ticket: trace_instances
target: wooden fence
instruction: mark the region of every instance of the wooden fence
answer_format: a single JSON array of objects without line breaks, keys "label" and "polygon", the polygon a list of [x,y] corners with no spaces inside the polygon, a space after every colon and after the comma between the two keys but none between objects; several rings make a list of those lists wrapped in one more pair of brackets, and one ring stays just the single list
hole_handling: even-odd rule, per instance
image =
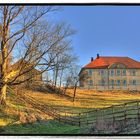
[{"label": "wooden fence", "polygon": [[92,125],[96,123],[101,120],[110,121],[111,121],[113,125],[116,121],[120,121],[124,120],[125,122],[130,119],[137,119],[138,122],[140,122],[140,102],[139,100],[118,105],[114,105],[106,108],[100,109],[96,109],[86,112],[80,112],[78,113],[65,111],[61,111],[56,109],[51,106],[45,105],[39,102],[30,96],[28,96],[24,94],[20,94],[20,98],[21,96],[26,102],[30,104],[36,108],[49,115],[60,122],[66,123],[67,124],[80,126],[87,125]]}]

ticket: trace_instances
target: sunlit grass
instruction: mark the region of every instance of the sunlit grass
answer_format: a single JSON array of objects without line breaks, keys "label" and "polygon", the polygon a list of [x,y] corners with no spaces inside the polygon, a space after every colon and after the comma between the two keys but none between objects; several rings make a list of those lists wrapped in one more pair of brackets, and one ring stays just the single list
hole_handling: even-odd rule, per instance
[{"label": "sunlit grass", "polygon": [[[53,120],[53,118],[38,110],[24,101],[22,102],[12,95],[7,98],[8,107],[4,111],[4,112],[0,118],[0,126],[4,128],[4,133],[10,133],[35,134],[67,134],[73,133],[71,134],[81,133],[81,129],[76,126],[72,126],[57,122]],[[102,92],[91,90],[84,90],[78,89],[76,95],[75,102],[72,102],[73,93],[73,89],[69,89],[67,93],[71,98],[71,99],[52,93],[46,93],[28,90],[25,90],[26,96],[26,97],[30,96],[36,99],[37,102],[44,104],[49,105],[55,108],[60,111],[62,111],[61,115],[65,116],[65,112],[66,112],[66,116],[74,117],[78,114],[74,114],[74,112],[82,112],[99,108],[104,108],[109,106],[123,103],[136,100],[140,100],[140,94],[136,93],[130,93],[119,91],[107,92],[109,91],[103,92]],[[16,123],[17,120],[19,120],[19,114],[23,115],[26,114],[29,119],[31,114],[34,114],[43,118],[45,118],[44,123],[40,124],[38,121],[32,124],[23,125],[22,123]],[[92,118],[91,116],[91,121],[92,121],[94,117],[96,115],[92,114],[90,114],[94,116]],[[73,114],[69,113],[67,112],[73,112]],[[3,116],[5,112],[6,116]],[[46,122],[50,122],[49,124]],[[49,128],[52,127],[51,129]]]},{"label": "sunlit grass", "polygon": [[[8,94],[7,99],[7,103],[6,107],[0,107],[0,127],[2,126],[6,126],[10,124],[21,124],[23,123],[22,121],[22,117],[23,119],[27,116],[29,121],[31,117],[32,114],[33,116],[33,114],[39,118],[41,119],[39,120],[49,120],[53,118],[44,113],[39,110],[38,110],[29,104],[23,101],[23,102],[16,97],[16,95],[15,95],[11,93],[12,94]],[[23,117],[23,116],[26,116],[24,118]]]},{"label": "sunlit grass", "polygon": [[[112,105],[116,105],[119,104],[136,100],[140,100],[140,94],[136,93],[127,93],[126,90],[124,94],[122,91],[118,91],[108,92],[109,91],[104,92],[100,92],[92,90],[84,90],[78,89],[76,95],[76,97],[75,102],[72,102],[72,100],[67,99],[60,96],[56,94],[52,94],[48,93],[45,94],[40,92],[36,92],[32,93],[31,91],[27,91],[27,94],[33,97],[37,100],[45,104],[50,105],[56,108],[61,110],[72,111],[84,111],[99,108],[103,108],[108,107]],[[74,90],[70,89],[68,91],[69,96],[73,97],[73,91]]]},{"label": "sunlit grass", "polygon": [[12,123],[13,120],[12,119],[4,118],[6,119],[2,118],[4,119],[0,118],[0,127],[3,126],[5,126],[11,123]]}]

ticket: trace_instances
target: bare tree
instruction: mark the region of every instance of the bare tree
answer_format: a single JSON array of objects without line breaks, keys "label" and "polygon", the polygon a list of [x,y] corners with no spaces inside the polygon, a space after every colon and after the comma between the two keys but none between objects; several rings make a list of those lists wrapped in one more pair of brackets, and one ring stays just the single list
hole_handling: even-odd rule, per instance
[{"label": "bare tree", "polygon": [[70,86],[74,88],[73,95],[73,103],[75,101],[76,93],[77,88],[78,84],[79,81],[83,80],[83,81],[88,79],[89,78],[87,74],[88,73],[82,72],[83,73],[79,75],[79,74],[81,67],[79,65],[73,64],[69,70],[68,73],[67,77],[68,81],[68,85],[66,80],[66,85],[67,89],[69,85]]},{"label": "bare tree", "polygon": [[[42,68],[42,73],[46,70],[51,66],[52,62],[55,58],[54,56],[50,58],[49,51],[60,43],[65,38],[71,35],[73,33],[69,30],[69,26],[64,26],[64,24],[60,24],[55,26],[45,27],[48,25],[41,27],[43,26],[38,26],[42,23],[39,22],[43,17],[49,13],[54,11],[58,9],[48,6],[1,6],[0,9],[0,15],[1,31],[2,29],[0,41],[1,41],[1,60],[2,62],[0,71],[1,75],[1,79],[0,83],[1,87],[0,92],[0,104],[5,105],[6,105],[6,100],[7,86],[11,86],[20,84],[30,80],[33,76],[26,77],[28,78],[22,79],[21,77],[33,70],[36,66]],[[18,68],[14,67],[8,68],[9,58],[12,52],[16,52],[18,50],[16,49],[20,49],[22,52],[21,57],[20,55],[21,60],[19,61]],[[20,44],[20,47],[18,48],[18,47]]]},{"label": "bare tree", "polygon": [[66,82],[64,90],[64,94],[66,94],[66,92],[70,84],[71,86],[72,82],[72,78],[73,77],[70,76],[66,77]]},{"label": "bare tree", "polygon": [[82,80],[83,81],[89,79],[89,75],[88,77],[87,73],[82,73],[80,76],[74,77],[75,81],[74,88],[73,101],[74,103],[76,94],[77,86],[78,82]]},{"label": "bare tree", "polygon": [[[59,87],[61,87],[62,80],[63,76],[63,74],[65,71],[67,69],[71,67],[71,64],[77,61],[77,57],[71,54],[70,54],[69,50],[67,54],[64,50],[63,54],[62,52],[57,59],[56,64],[54,69],[55,71],[55,83],[54,81],[55,85],[55,87],[58,81],[59,80]],[[58,78],[59,75],[59,79]]]},{"label": "bare tree", "polygon": [[[61,85],[63,73],[64,70],[70,67],[71,63],[72,63],[77,60],[77,55],[76,57],[73,53],[72,47],[70,46],[70,42],[67,40],[66,40],[60,44],[58,45],[60,46],[55,46],[57,47],[52,50],[52,54],[50,55],[55,56],[56,56],[53,62],[53,64],[51,68],[53,69],[52,74],[53,72],[53,83],[55,86],[55,87],[59,85],[60,88]],[[58,84],[58,80],[60,80],[59,82],[60,84]]]},{"label": "bare tree", "polygon": [[59,83],[60,81],[59,86],[61,87],[62,82],[64,73],[66,72],[64,71],[68,69],[72,67],[70,66],[77,62],[78,58],[75,54],[69,54],[71,53],[64,55],[62,63],[60,66],[59,77],[59,81],[60,79]]}]

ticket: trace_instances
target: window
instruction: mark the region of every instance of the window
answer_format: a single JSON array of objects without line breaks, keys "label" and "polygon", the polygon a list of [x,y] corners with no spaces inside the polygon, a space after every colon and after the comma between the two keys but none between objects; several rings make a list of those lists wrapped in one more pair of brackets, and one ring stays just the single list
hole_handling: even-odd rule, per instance
[{"label": "window", "polygon": [[136,71],[134,69],[132,72],[133,77],[134,76],[136,75]]},{"label": "window", "polygon": [[122,70],[122,75],[125,76],[126,76],[126,70]]},{"label": "window", "polygon": [[101,80],[101,86],[104,86],[105,84],[105,80]]},{"label": "window", "polygon": [[110,73],[111,76],[115,75],[114,74],[114,70],[111,70]]},{"label": "window", "polygon": [[92,75],[93,70],[91,69],[88,70],[88,75]]},{"label": "window", "polygon": [[89,80],[88,83],[89,86],[93,86],[93,81],[91,80]]},{"label": "window", "polygon": [[134,70],[130,70],[130,74],[131,76],[135,76],[136,75],[136,71]]},{"label": "window", "polygon": [[131,79],[129,82],[129,83],[131,86],[133,82],[132,81]]},{"label": "window", "polygon": [[120,80],[117,80],[117,86],[120,86]]},{"label": "window", "polygon": [[133,71],[133,76],[137,75],[136,74],[136,71],[134,69]]},{"label": "window", "polygon": [[136,85],[136,80],[132,80],[132,84],[135,85]]},{"label": "window", "polygon": [[124,86],[128,85],[127,84],[126,80],[124,80],[122,81],[123,85]]},{"label": "window", "polygon": [[110,85],[113,86],[114,84],[114,80],[110,80]]},{"label": "window", "polygon": [[130,85],[136,85],[136,80],[130,80]]},{"label": "window", "polygon": [[120,76],[121,72],[120,74],[120,70],[117,70],[117,76]]},{"label": "window", "polygon": [[99,75],[104,75],[104,73],[105,75],[104,70],[100,70],[99,73]]}]

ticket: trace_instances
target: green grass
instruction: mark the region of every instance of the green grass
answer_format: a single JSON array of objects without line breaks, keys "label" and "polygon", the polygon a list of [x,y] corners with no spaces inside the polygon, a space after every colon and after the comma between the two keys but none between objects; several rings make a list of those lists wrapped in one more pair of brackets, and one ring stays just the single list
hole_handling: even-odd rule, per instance
[{"label": "green grass", "polygon": [[[83,112],[96,109],[99,108],[105,108],[110,106],[136,100],[139,99],[140,101],[140,94],[132,95],[134,94],[122,93],[96,93],[96,92],[91,90],[91,91],[78,90],[76,96],[75,102],[74,103],[70,100],[64,98],[54,94],[44,94],[40,92],[35,92],[33,93],[30,91],[27,92],[26,95],[29,95],[36,99],[37,101],[42,103],[43,104],[50,105],[62,112],[66,111],[75,112]],[[25,124],[27,125],[19,124],[9,124],[7,123],[11,123],[11,120],[9,120],[6,116],[4,120],[2,115],[0,115],[1,122],[5,125],[1,125],[0,133],[5,134],[88,134],[89,126],[85,125],[81,127],[69,125],[68,124],[60,123],[57,121],[53,120],[49,120],[49,119],[42,122],[36,122],[32,124]],[[9,96],[9,106],[11,106],[11,108],[8,112],[14,115],[14,111],[17,110],[32,112],[36,113],[36,109],[21,102],[12,96]],[[93,121],[97,118],[95,113],[92,113],[88,115],[90,117],[89,121]],[[116,112],[124,109],[123,107],[118,106],[115,110]],[[113,109],[105,109],[105,113],[111,113]],[[12,115],[9,115],[9,118],[13,119],[12,122],[13,122],[17,120],[16,116],[11,118]],[[86,116],[81,116],[81,120],[86,121]],[[132,106],[128,106],[128,108],[135,108],[135,104]],[[136,111],[129,111],[126,113],[136,113]],[[97,116],[103,113],[99,112],[98,112]],[[108,117],[112,117],[112,115],[108,115]],[[118,116],[118,114],[115,115]]]},{"label": "green grass", "polygon": [[56,121],[52,120],[45,122],[37,122],[32,124],[20,125],[22,124],[18,125],[8,125],[4,127],[2,127],[2,130],[4,130],[0,133],[5,134],[80,134],[86,132],[85,129],[87,129],[86,127],[82,128],[81,128],[77,126],[65,125],[67,124],[60,123]]}]

